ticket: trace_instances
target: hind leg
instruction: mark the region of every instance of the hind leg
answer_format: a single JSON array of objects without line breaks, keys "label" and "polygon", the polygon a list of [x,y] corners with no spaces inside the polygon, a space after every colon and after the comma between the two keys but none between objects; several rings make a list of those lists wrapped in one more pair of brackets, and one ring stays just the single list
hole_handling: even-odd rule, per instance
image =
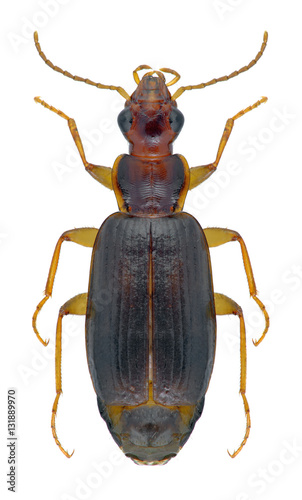
[{"label": "hind leg", "polygon": [[67,458],[71,457],[73,453],[69,454],[62,446],[58,438],[56,430],[56,423],[55,423],[59,399],[62,393],[62,377],[61,373],[62,351],[62,321],[64,316],[69,314],[78,315],[85,315],[87,306],[87,292],[76,296],[66,302],[60,309],[57,323],[55,355],[55,369],[56,391],[56,396],[53,405],[51,423],[52,432],[56,443]]},{"label": "hind leg", "polygon": [[214,293],[216,315],[228,315],[233,314],[239,317],[240,325],[240,393],[243,401],[246,420],[246,429],[244,437],[240,445],[232,454],[228,452],[233,459],[241,450],[246,443],[249,436],[251,424],[249,405],[246,396],[246,367],[247,363],[246,346],[246,337],[245,324],[241,307],[234,301],[228,297],[222,294]]}]

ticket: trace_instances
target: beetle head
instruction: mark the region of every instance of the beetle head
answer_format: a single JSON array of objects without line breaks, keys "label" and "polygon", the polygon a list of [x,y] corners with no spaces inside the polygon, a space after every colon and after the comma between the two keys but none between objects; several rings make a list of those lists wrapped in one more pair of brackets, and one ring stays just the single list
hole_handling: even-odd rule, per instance
[{"label": "beetle head", "polygon": [[171,95],[165,83],[164,75],[160,72],[156,72],[158,76],[153,76],[153,72],[145,74],[132,95],[130,100],[126,101],[124,110],[118,115],[118,123],[121,130],[126,138],[130,143],[130,154],[138,156],[151,156],[156,155],[163,156],[171,154],[172,150],[172,143],[180,132],[184,122],[183,114],[177,108],[176,101],[171,100]]},{"label": "beetle head", "polygon": [[171,95],[166,85],[164,75],[160,72],[156,72],[157,76],[153,76],[154,72],[150,72],[145,74],[139,82],[137,87],[131,97],[131,101],[136,103],[151,102],[158,102],[162,103],[166,101],[171,101]]}]

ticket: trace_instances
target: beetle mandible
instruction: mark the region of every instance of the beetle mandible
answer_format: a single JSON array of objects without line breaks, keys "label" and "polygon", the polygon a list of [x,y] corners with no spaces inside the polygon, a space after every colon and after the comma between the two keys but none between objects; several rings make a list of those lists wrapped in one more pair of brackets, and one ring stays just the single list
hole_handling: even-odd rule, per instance
[{"label": "beetle mandible", "polygon": [[[213,291],[209,248],[233,241],[239,241],[250,294],[262,311],[265,319],[265,329],[255,345],[262,341],[269,327],[269,318],[264,305],[258,297],[249,256],[243,239],[237,231],[221,228],[202,229],[194,217],[182,211],[187,191],[196,187],[215,172],[234,125],[234,121],[266,101],[264,97],[227,120],[215,161],[211,164],[190,168],[182,155],[172,153],[172,144],[183,126],[184,117],[177,107],[176,99],[186,90],[199,89],[234,77],[254,66],[264,52],[268,35],[265,31],[261,49],[250,63],[229,75],[200,84],[180,87],[171,97],[168,87],[176,83],[181,76],[175,71],[165,67],[157,71],[146,65],[139,66],[133,73],[137,88],[130,97],[123,88],[99,83],[73,75],[52,64],[42,51],[35,31],[34,40],[39,54],[48,66],[68,77],[104,89],[116,90],[126,99],[125,106],[118,116],[118,124],[130,146],[129,154],[119,155],[112,168],[92,164],[87,161],[75,121],[36,96],[35,101],[66,119],[71,133],[86,170],[105,187],[114,190],[119,210],[107,218],[100,228],[78,228],[64,232],[58,240],[51,263],[44,296],[36,308],[33,318],[33,328],[40,341],[47,346],[36,328],[37,315],[52,293],[62,243],[67,240],[93,249],[88,293],[79,294],[66,302],[60,309],[57,322],[55,363],[56,395],[52,410],[51,428],[56,444],[67,457],[72,456],[63,447],[58,438],[55,423],[59,399],[62,392],[61,361],[62,319],[66,314],[86,315],[86,343],[88,364],[100,412],[116,442],[127,456],[139,464],[163,464],[176,455],[186,442],[201,414],[214,363],[216,336],[216,315],[237,315],[240,323],[240,393],[243,401],[246,420],[245,434],[241,443],[231,456],[236,456],[246,443],[250,430],[250,412],[246,394],[246,342],[245,325],[241,307],[229,297]],[[172,74],[172,81],[165,83],[164,73]],[[150,70],[140,79],[137,72],[141,70]],[[111,300],[102,301],[104,292]]]}]

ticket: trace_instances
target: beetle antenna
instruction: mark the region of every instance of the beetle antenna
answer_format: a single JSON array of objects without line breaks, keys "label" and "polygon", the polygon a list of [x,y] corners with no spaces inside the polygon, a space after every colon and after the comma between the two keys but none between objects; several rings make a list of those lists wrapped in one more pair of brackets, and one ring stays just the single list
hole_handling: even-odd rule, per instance
[{"label": "beetle antenna", "polygon": [[256,56],[248,65],[243,67],[240,69],[233,72],[229,75],[221,77],[217,79],[215,78],[207,82],[196,85],[192,85],[180,87],[172,96],[172,100],[176,100],[185,90],[200,89],[210,85],[215,84],[219,82],[226,81],[248,70],[255,65],[263,54],[267,44],[268,34],[265,30],[263,38],[263,42],[259,51]]},{"label": "beetle antenna", "polygon": [[89,84],[101,89],[106,89],[115,90],[119,92],[126,100],[130,100],[130,97],[126,91],[120,86],[106,85],[99,83],[94,82],[89,79],[85,79],[81,77],[71,74],[67,71],[62,70],[60,67],[56,66],[49,60],[47,58],[42,50],[39,42],[37,30],[34,33],[34,39],[35,45],[40,56],[49,67],[54,70],[76,81],[85,82],[83,83]]}]

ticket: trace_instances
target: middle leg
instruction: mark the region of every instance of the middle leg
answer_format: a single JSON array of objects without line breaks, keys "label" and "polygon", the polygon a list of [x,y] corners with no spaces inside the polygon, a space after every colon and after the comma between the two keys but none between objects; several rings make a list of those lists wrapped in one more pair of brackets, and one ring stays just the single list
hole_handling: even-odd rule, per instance
[{"label": "middle leg", "polygon": [[45,289],[44,296],[37,306],[32,319],[32,325],[35,333],[42,344],[46,346],[49,342],[42,339],[37,328],[37,317],[40,311],[47,300],[51,297],[56,273],[58,265],[61,248],[63,241],[70,241],[81,245],[87,247],[93,247],[94,243],[98,230],[99,229],[93,228],[79,228],[66,231],[61,235],[56,245],[52,259]]},{"label": "middle leg", "polygon": [[269,326],[269,317],[264,305],[261,301],[257,296],[257,291],[254,277],[250,260],[246,246],[244,241],[240,234],[236,231],[222,228],[205,228],[204,231],[209,247],[219,246],[228,242],[234,241],[238,241],[240,245],[242,254],[243,261],[248,283],[250,295],[255,301],[260,308],[264,316],[265,320],[265,327],[263,332],[260,338],[256,341],[253,340],[254,345],[258,346],[264,338],[268,330]]}]

